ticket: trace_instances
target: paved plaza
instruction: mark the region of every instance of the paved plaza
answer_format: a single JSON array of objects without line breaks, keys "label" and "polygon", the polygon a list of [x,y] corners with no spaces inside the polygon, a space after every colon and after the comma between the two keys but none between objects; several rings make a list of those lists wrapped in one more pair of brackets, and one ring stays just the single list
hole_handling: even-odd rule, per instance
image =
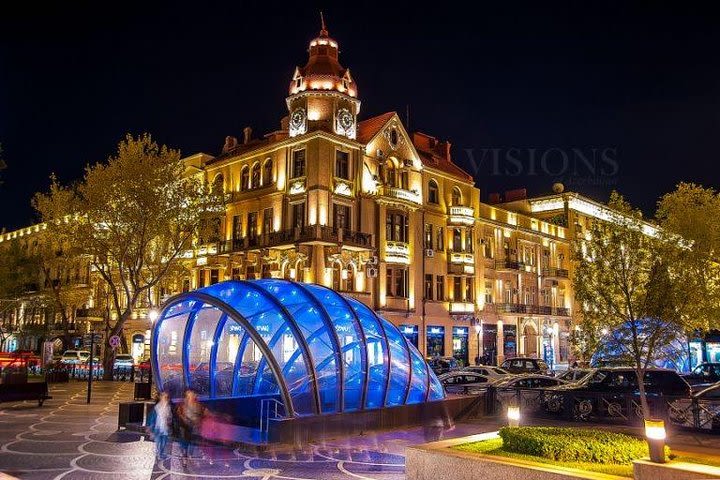
[{"label": "paved plaza", "polygon": [[[50,386],[52,398],[39,408],[36,402],[5,403],[0,406],[0,477],[46,480],[73,479],[161,479],[174,478],[188,480],[195,478],[319,479],[392,480],[404,478],[404,450],[406,446],[425,442],[423,431],[419,428],[370,434],[310,444],[301,449],[277,448],[255,455],[224,447],[197,447],[185,469],[182,464],[178,446],[174,444],[171,456],[162,462],[155,462],[154,446],[139,433],[117,430],[118,403],[132,399],[133,383],[115,382],[94,383],[92,405],[86,405],[86,384],[79,381]],[[675,449],[715,455],[720,451],[720,436],[689,433],[678,433],[669,442]],[[475,423],[457,425],[445,436],[459,436],[493,430],[499,426],[494,418]]]},{"label": "paved plaza", "polygon": [[[98,382],[93,385],[92,405],[86,405],[86,386],[81,381],[51,386],[52,399],[38,409],[36,401],[0,404],[0,472],[22,479],[119,479],[212,478],[351,479],[395,480],[404,478],[404,446],[424,442],[422,429],[362,436],[310,445],[301,449],[282,448],[254,455],[223,447],[196,448],[186,468],[182,465],[178,446],[174,444],[172,455],[163,462],[155,462],[153,444],[137,433],[117,430],[118,403],[132,399],[133,384],[120,382]],[[453,434],[474,433],[477,426],[467,430],[457,426]]]}]

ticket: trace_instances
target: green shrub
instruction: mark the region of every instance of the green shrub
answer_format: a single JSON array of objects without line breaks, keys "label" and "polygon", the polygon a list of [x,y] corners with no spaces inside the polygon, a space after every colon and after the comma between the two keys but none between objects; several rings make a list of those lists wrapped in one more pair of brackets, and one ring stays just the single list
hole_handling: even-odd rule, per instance
[{"label": "green shrub", "polygon": [[628,464],[637,459],[649,456],[648,446],[645,440],[623,434],[598,430],[574,428],[544,427],[505,427],[500,430],[499,434],[503,441],[503,449],[507,451],[531,455],[563,462],[582,462],[612,464]]}]

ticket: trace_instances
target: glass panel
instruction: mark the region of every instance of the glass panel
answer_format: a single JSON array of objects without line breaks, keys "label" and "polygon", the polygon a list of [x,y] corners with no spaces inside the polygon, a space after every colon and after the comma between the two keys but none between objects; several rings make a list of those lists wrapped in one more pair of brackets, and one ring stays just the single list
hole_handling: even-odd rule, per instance
[{"label": "glass panel", "polygon": [[248,396],[254,394],[254,386],[259,364],[263,357],[260,349],[246,333],[242,339],[239,347],[237,361],[237,366],[234,391],[234,396]]},{"label": "glass panel", "polygon": [[215,384],[215,397],[228,397],[232,395],[233,374],[236,360],[245,331],[241,326],[231,319],[226,317],[220,331],[217,341],[217,351],[216,355],[214,380]]},{"label": "glass panel", "polygon": [[366,409],[379,408],[383,406],[386,387],[386,380],[388,373],[388,365],[386,361],[387,349],[387,345],[378,320],[372,311],[366,306],[354,298],[346,297],[346,299],[357,315],[366,338],[367,359],[369,372],[366,396]]},{"label": "glass panel", "polygon": [[[297,414],[313,414],[312,402],[307,402],[309,383],[307,361],[298,348],[297,354],[288,356],[284,349],[289,344],[282,338],[287,335],[298,345],[285,313],[270,299],[270,295],[264,294],[240,282],[222,282],[202,290],[220,299],[238,311],[253,327],[267,345],[280,368],[291,397]],[[279,392],[277,381],[270,373],[268,361],[263,356],[258,347],[250,339],[240,351],[241,355],[238,376],[237,394],[249,393],[266,394]],[[254,284],[260,286],[260,280]],[[249,378],[254,374],[253,381]]]},{"label": "glass panel", "polygon": [[160,374],[160,383],[163,391],[167,392],[171,398],[182,398],[185,388],[184,375],[182,361],[182,354],[185,328],[194,302],[183,302],[182,304],[171,306],[165,313],[175,312],[175,316],[169,316],[159,319],[160,324],[157,331],[156,347],[157,363]]},{"label": "glass panel", "polygon": [[223,313],[215,307],[204,305],[201,309],[196,312],[192,325],[190,334],[190,338],[186,340],[187,355],[188,355],[187,363],[189,383],[190,387],[200,396],[209,396],[210,392],[210,361],[211,351],[214,341],[214,336],[219,320]]},{"label": "glass panel", "polygon": [[443,386],[435,375],[431,371],[430,386],[430,393],[427,401],[441,400],[445,398]]},{"label": "glass panel", "polygon": [[390,365],[390,380],[389,389],[386,400],[386,406],[390,406],[401,405],[405,403],[406,388],[409,382],[410,370],[409,368],[410,364],[409,355],[405,342],[397,328],[384,318],[380,317],[388,340],[391,360]]},{"label": "glass panel", "polygon": [[361,333],[352,311],[338,294],[331,290],[315,285],[306,285],[307,289],[321,302],[328,313],[333,323],[342,353],[342,360],[345,374],[344,385],[344,411],[358,410],[361,406],[362,390],[364,384],[365,374]]},{"label": "glass panel", "polygon": [[413,346],[409,349],[412,360],[412,382],[410,386],[407,403],[410,404],[424,402],[427,390],[427,376],[426,363],[418,351]]},{"label": "glass panel", "polygon": [[[328,327],[322,310],[318,308],[302,287],[290,282],[264,279],[255,283],[273,295],[287,309],[304,338],[308,346],[316,372],[322,413],[337,412],[340,389],[338,384],[339,372],[337,362],[337,353],[331,336],[334,335]],[[309,383],[303,378],[303,386]]]}]

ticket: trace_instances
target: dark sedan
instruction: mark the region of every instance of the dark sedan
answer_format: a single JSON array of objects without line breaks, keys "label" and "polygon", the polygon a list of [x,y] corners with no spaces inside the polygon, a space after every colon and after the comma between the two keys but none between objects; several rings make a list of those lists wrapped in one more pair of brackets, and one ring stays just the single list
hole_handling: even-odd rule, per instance
[{"label": "dark sedan", "polygon": [[550,373],[550,368],[544,360],[536,358],[522,357],[515,357],[504,361],[501,366],[502,369],[510,373],[517,374],[523,374],[527,373],[532,374],[541,374],[545,375]]},{"label": "dark sedan", "polygon": [[[579,382],[566,384],[548,389],[543,400],[545,410],[554,413],[562,412],[571,405],[573,418],[586,420],[593,416],[628,418],[628,415],[642,416],[639,397],[639,386],[634,369],[625,367],[600,368]],[[662,396],[690,396],[690,387],[676,371],[667,369],[650,369],[645,373],[644,385],[647,396],[651,399]]]},{"label": "dark sedan", "polygon": [[710,385],[720,381],[720,363],[705,362],[698,365],[693,369],[691,373],[683,375],[683,378],[691,385]]}]

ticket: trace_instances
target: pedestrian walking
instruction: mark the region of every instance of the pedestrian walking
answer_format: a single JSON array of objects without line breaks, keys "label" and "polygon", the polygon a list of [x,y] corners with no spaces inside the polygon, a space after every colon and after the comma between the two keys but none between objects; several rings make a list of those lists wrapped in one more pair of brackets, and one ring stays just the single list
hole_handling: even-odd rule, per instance
[{"label": "pedestrian walking", "polygon": [[197,400],[197,396],[195,392],[191,390],[186,390],[184,400],[177,410],[178,418],[179,434],[182,453],[182,464],[183,468],[187,468],[187,461],[191,454],[192,445],[198,438],[205,410],[201,403]]},{"label": "pedestrian walking", "polygon": [[172,425],[172,409],[168,394],[165,392],[161,392],[159,399],[152,411],[148,424],[154,438],[156,457],[161,460],[168,458],[165,452]]}]

